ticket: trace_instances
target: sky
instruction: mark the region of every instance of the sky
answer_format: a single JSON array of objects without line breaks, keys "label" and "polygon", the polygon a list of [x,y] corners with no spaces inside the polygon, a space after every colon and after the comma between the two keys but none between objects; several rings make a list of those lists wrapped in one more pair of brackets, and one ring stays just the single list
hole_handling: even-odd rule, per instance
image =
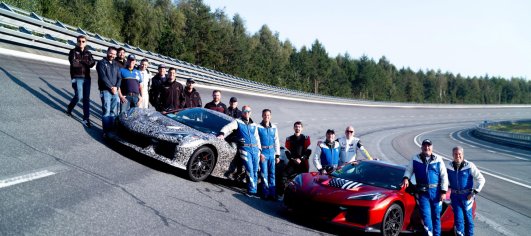
[{"label": "sky", "polygon": [[384,56],[399,69],[408,67],[414,70],[439,70],[465,76],[500,76],[508,79],[514,77],[531,80],[531,0],[356,0],[334,0],[328,1],[306,0],[204,0],[205,4],[210,6],[212,11],[222,9],[231,19],[237,12],[244,21],[249,34],[253,35],[265,24],[271,31],[278,33],[280,41],[289,40],[298,50],[303,46],[310,47],[317,40],[323,44],[330,57],[348,53],[354,59],[365,55],[377,61]]}]

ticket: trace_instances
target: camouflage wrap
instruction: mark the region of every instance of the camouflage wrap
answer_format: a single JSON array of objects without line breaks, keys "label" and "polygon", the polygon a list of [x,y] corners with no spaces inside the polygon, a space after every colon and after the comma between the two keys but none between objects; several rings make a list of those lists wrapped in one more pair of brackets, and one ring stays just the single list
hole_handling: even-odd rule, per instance
[{"label": "camouflage wrap", "polygon": [[[227,171],[237,152],[236,145],[227,142],[216,137],[217,132],[209,133],[202,132],[170,118],[154,110],[133,108],[127,112],[120,115],[117,120],[116,125],[116,131],[110,133],[108,137],[143,154],[173,166],[186,170],[188,161],[195,151],[204,146],[209,147],[214,153],[217,159],[215,167],[211,175],[216,177],[225,178],[224,173]],[[214,111],[202,108],[192,108],[198,112],[202,112],[209,116],[217,116],[218,122],[220,118],[227,123],[231,122],[233,119],[227,115]]]}]

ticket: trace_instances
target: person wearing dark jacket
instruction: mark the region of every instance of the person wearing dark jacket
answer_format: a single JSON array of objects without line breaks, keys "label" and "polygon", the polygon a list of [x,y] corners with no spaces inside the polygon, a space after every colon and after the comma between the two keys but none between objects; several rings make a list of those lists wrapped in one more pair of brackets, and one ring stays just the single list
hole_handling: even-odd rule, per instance
[{"label": "person wearing dark jacket", "polygon": [[166,68],[164,64],[160,64],[158,67],[158,73],[153,77],[151,81],[151,85],[149,89],[149,100],[152,106],[158,111],[162,111],[161,106],[160,94],[161,94],[163,84],[165,83],[167,79],[166,72]]},{"label": "person wearing dark jacket", "polygon": [[70,65],[70,71],[72,87],[74,90],[74,95],[67,108],[66,115],[71,116],[72,111],[78,102],[81,100],[83,105],[83,119],[82,123],[90,129],[91,125],[89,118],[90,112],[89,108],[90,104],[90,87],[91,83],[90,70],[95,64],[95,62],[92,55],[86,46],[87,40],[84,35],[77,36],[77,44],[74,49],[70,50],[68,58]]},{"label": "person wearing dark jacket", "polygon": [[180,109],[184,106],[183,85],[176,80],[176,68],[170,68],[169,73],[168,80],[163,84],[161,93],[160,97],[161,103],[161,109],[163,113],[174,112]]},{"label": "person wearing dark jacket", "polygon": [[226,114],[227,112],[227,108],[225,104],[221,102],[221,91],[218,90],[214,90],[212,94],[213,100],[205,105],[204,109],[205,108],[213,110]]},{"label": "person wearing dark jacket", "polygon": [[234,118],[240,118],[242,114],[242,113],[238,108],[238,102],[236,97],[231,97],[229,101],[229,106],[227,109],[227,115],[228,115]]},{"label": "person wearing dark jacket", "polygon": [[126,66],[126,62],[127,62],[125,57],[126,53],[125,49],[121,47],[117,49],[117,56],[115,60],[120,68],[125,68]]},{"label": "person wearing dark jacket", "polygon": [[277,181],[277,192],[279,200],[283,200],[285,189],[291,179],[293,179],[296,175],[301,173],[305,173],[309,171],[309,165],[308,160],[310,156],[311,152],[310,146],[311,144],[311,140],[309,135],[302,134],[303,128],[303,123],[300,121],[296,121],[293,126],[294,134],[286,138],[285,143],[285,152],[288,162],[286,166],[283,166],[284,162],[279,162],[279,166],[275,167],[279,174],[277,178],[280,182]]},{"label": "person wearing dark jacket", "polygon": [[98,85],[100,93],[102,104],[102,125],[104,136],[105,137],[108,131],[112,129],[112,125],[116,116],[118,115],[118,107],[119,103],[118,88],[120,88],[121,82],[121,76],[119,72],[120,68],[114,60],[116,56],[116,49],[113,47],[109,47],[107,50],[107,57],[99,61],[96,67],[98,75]]},{"label": "person wearing dark jacket", "polygon": [[192,78],[188,78],[187,80],[185,89],[183,93],[184,99],[184,108],[202,107],[202,103],[200,95],[194,87],[193,89],[195,82]]}]

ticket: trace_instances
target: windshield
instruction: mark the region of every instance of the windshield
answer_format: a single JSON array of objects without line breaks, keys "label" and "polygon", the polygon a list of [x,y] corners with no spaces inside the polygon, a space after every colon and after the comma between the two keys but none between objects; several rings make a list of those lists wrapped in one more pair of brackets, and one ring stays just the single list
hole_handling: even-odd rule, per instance
[{"label": "windshield", "polygon": [[345,165],[341,169],[336,171],[332,173],[332,176],[366,184],[389,189],[400,189],[400,184],[403,178],[405,170],[404,168],[384,165],[373,162],[354,162],[354,163]]},{"label": "windshield", "polygon": [[229,117],[223,114],[214,114],[218,111],[212,111],[200,108],[194,108],[181,111],[175,115],[169,115],[167,116],[183,124],[200,131],[206,133],[217,135],[220,131],[222,127],[231,122],[231,120],[226,118]]}]

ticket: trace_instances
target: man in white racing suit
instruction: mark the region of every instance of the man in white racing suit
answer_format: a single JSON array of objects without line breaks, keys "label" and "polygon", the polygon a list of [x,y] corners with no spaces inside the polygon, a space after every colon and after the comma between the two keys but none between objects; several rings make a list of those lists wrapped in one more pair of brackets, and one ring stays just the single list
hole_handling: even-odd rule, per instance
[{"label": "man in white racing suit", "polygon": [[361,143],[360,138],[354,137],[355,133],[353,126],[348,126],[345,131],[345,136],[335,140],[338,141],[340,145],[340,156],[339,165],[346,163],[355,161],[358,151],[368,160],[373,160],[369,153]]}]

